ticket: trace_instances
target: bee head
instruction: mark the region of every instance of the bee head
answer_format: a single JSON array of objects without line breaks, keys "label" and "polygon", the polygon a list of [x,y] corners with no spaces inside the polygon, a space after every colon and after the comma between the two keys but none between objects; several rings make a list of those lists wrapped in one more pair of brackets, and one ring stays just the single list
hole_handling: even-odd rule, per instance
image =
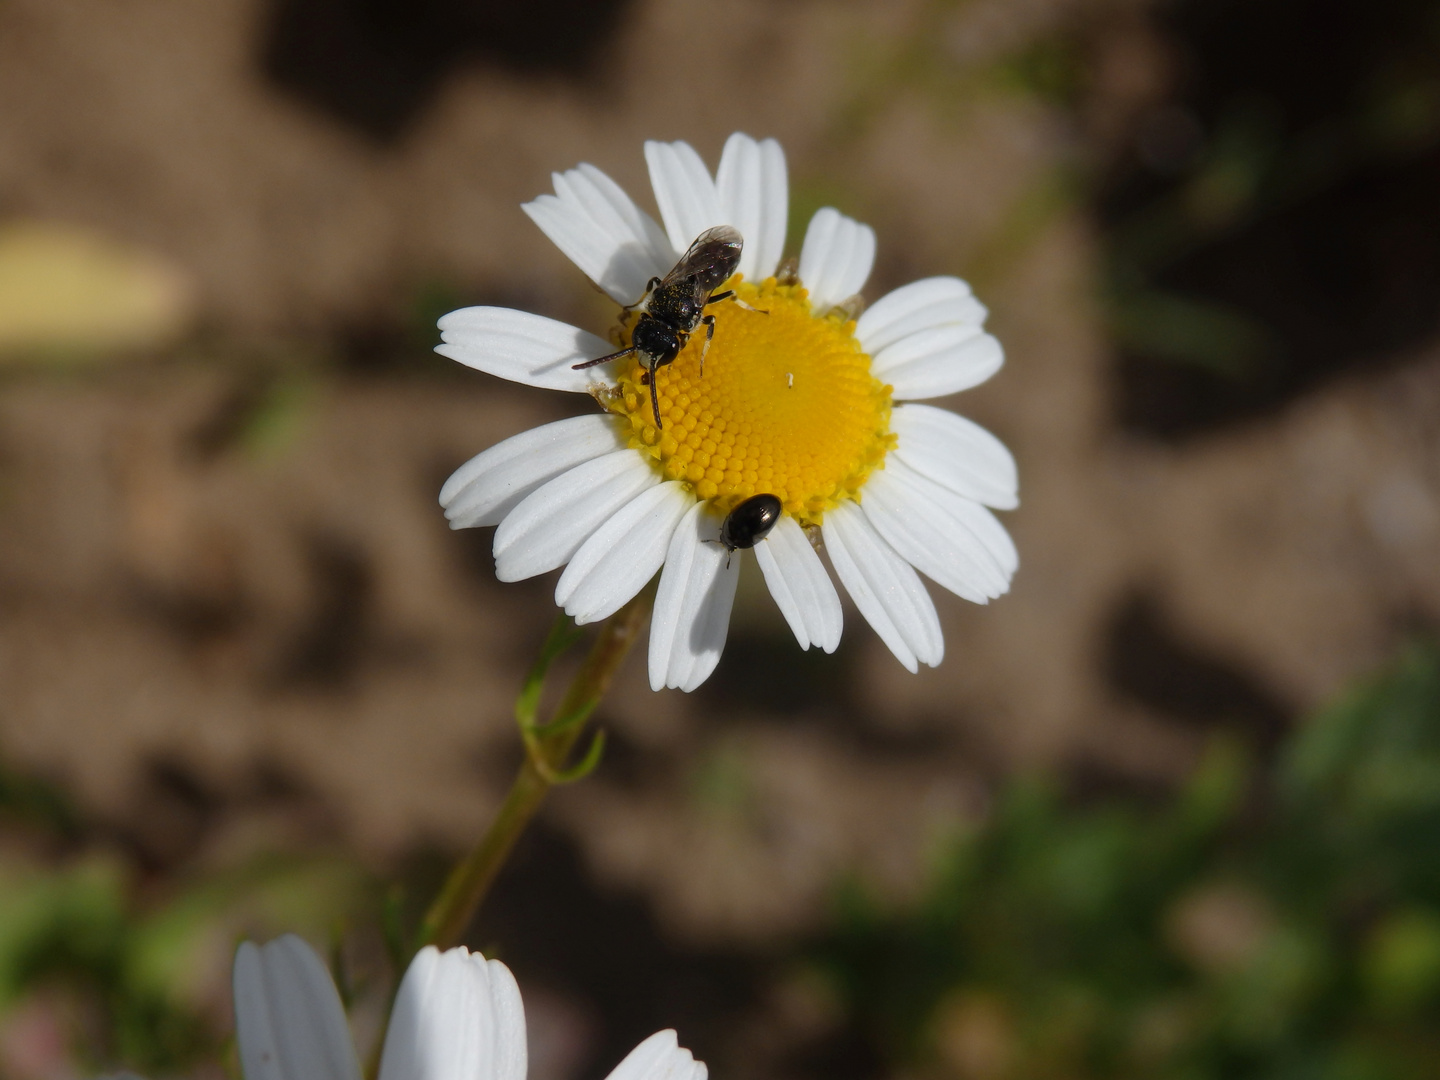
[{"label": "bee head", "polygon": [[671,363],[680,352],[680,341],[674,329],[655,318],[642,318],[635,327],[632,337],[632,345],[655,366]]}]

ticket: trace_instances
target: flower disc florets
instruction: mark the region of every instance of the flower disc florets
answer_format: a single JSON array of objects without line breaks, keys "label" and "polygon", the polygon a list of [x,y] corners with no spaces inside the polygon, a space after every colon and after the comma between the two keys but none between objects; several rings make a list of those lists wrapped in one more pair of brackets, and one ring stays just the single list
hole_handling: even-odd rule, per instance
[{"label": "flower disc florets", "polygon": [[[665,480],[679,480],[722,514],[757,492],[779,496],[786,513],[804,525],[819,525],[825,511],[857,493],[897,440],[890,430],[891,388],[872,374],[870,359],[854,336],[855,323],[841,312],[817,317],[802,285],[782,284],[773,276],[753,285],[738,274],[716,291],[731,289],[750,310],[727,299],[706,309],[717,322],[701,373],[705,328],[699,327],[675,361],[656,372],[663,431],[654,424],[644,362],[630,362],[618,374],[618,388],[606,406],[630,421],[630,445],[651,457]],[[628,346],[632,317],[620,331],[619,344]]]}]

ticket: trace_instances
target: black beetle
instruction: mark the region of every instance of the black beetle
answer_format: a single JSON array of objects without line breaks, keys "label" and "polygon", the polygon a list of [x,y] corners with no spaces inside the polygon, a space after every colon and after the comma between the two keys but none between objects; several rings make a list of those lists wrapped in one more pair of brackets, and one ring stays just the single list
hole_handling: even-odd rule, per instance
[{"label": "black beetle", "polygon": [[737,549],[752,548],[767,536],[781,518],[782,502],[777,496],[768,493],[755,495],[736,505],[725,518],[721,527],[718,541],[731,555]]}]

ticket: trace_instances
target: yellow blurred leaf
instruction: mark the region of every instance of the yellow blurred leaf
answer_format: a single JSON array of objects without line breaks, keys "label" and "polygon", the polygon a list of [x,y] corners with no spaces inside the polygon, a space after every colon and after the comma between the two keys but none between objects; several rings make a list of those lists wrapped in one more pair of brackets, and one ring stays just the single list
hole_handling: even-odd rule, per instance
[{"label": "yellow blurred leaf", "polygon": [[194,312],[194,292],[183,271],[153,254],[72,225],[22,221],[0,225],[0,358],[11,359],[28,355],[56,359],[84,358],[157,346],[177,337],[189,324]]}]

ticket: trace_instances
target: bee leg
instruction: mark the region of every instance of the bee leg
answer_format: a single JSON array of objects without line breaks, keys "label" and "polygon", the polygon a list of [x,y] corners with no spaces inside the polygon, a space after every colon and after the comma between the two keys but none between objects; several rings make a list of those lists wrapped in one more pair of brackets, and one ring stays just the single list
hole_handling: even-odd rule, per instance
[{"label": "bee leg", "polygon": [[631,304],[625,305],[621,310],[625,312],[631,311],[645,302],[662,283],[661,277],[652,277],[647,284],[644,292],[641,297]]},{"label": "bee leg", "polygon": [[658,404],[658,398],[657,381],[655,377],[656,369],[658,365],[652,363],[648,373],[649,377],[648,381],[650,388],[652,400],[652,409],[655,420],[657,430],[663,430],[663,424],[659,413]]},{"label": "bee leg", "polygon": [[579,370],[587,368],[623,357],[636,351],[634,346],[631,346],[614,353],[597,358],[572,365],[572,370]]},{"label": "bee leg", "polygon": [[702,347],[702,351],[699,363],[699,372],[701,377],[703,377],[704,362],[715,332],[715,317],[712,315],[706,315],[701,317],[699,321],[706,326],[706,338]]},{"label": "bee leg", "polygon": [[756,308],[737,297],[734,290],[728,290],[722,293],[715,294],[707,301],[706,306],[726,300],[731,300],[738,306],[746,310],[763,314],[770,314],[767,310]]}]

